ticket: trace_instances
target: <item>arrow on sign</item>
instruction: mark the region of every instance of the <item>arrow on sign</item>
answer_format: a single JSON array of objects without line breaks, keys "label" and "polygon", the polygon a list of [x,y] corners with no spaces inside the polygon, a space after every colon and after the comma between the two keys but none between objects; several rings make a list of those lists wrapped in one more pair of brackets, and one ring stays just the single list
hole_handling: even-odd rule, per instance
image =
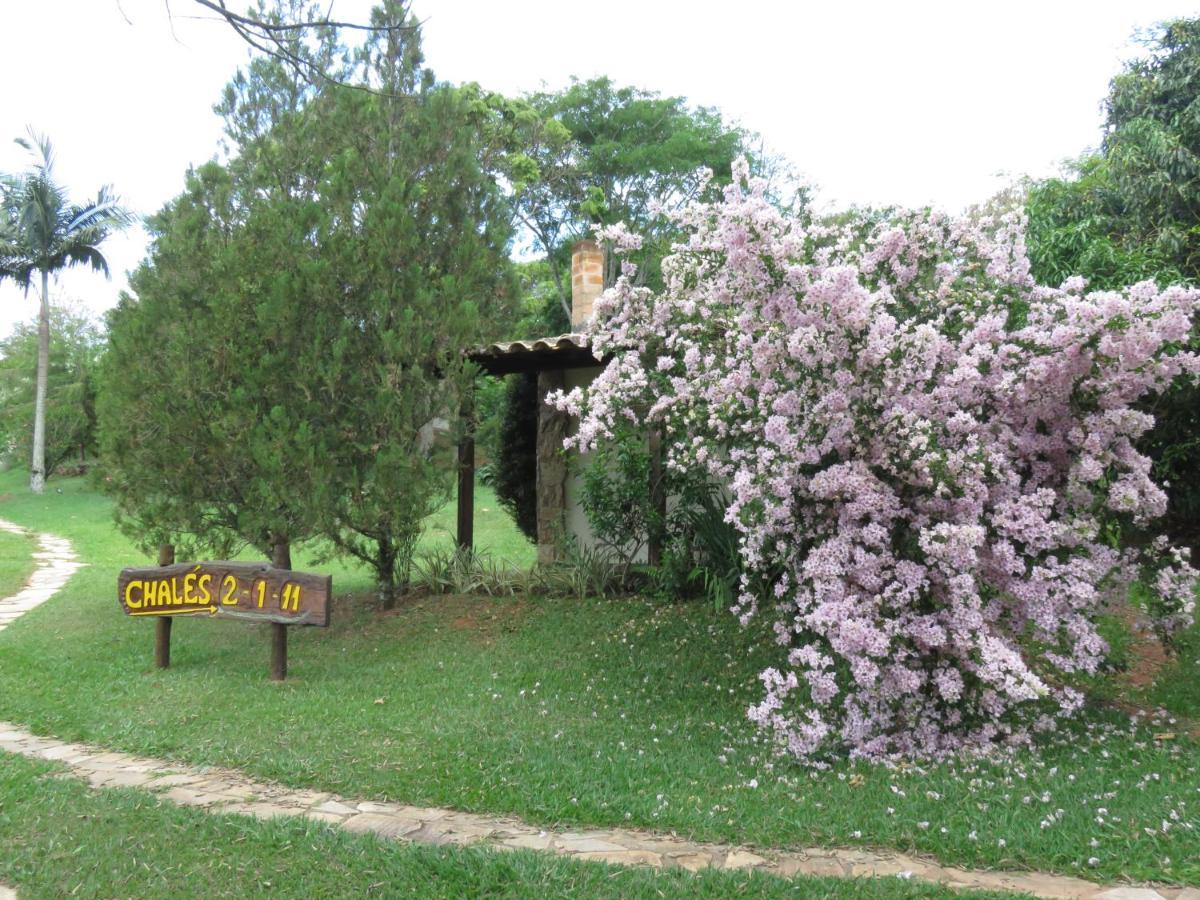
[{"label": "arrow on sign", "polygon": [[131,616],[147,616],[188,615],[201,614],[206,612],[210,615],[216,615],[217,611],[217,606],[212,605],[193,609],[166,610],[162,611],[131,611],[127,614]]}]

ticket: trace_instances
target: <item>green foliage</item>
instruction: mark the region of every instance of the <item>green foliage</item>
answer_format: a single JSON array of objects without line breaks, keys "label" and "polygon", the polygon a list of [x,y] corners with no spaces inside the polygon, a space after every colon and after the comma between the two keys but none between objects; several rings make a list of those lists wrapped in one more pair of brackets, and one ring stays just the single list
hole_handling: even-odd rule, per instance
[{"label": "green foliage", "polygon": [[529,594],[545,597],[572,598],[579,601],[621,595],[628,586],[621,567],[614,563],[611,555],[601,550],[582,548],[569,540],[564,548],[563,558],[552,564],[523,569],[513,568],[509,562],[486,550],[470,550],[459,547],[439,547],[419,553],[414,562],[414,586],[430,594],[472,595],[494,597],[511,597]]},{"label": "green foliage", "polygon": [[[326,67],[342,59],[361,89],[303,82],[278,60],[259,59],[231,85],[220,108],[238,153],[225,167],[213,162],[189,174],[187,191],[151,221],[155,237],[150,258],[130,280],[136,297],[126,298],[113,316],[102,429],[121,521],[145,543],[168,538],[214,549],[245,542],[261,550],[319,535],[336,551],[371,566],[385,607],[406,582],[422,521],[450,496],[453,443],[441,436],[473,378],[461,351],[494,336],[510,318],[513,294],[507,259],[510,215],[496,184],[480,163],[480,140],[465,93],[435,83],[420,65],[419,30],[399,27],[374,31],[353,55],[329,29],[296,46]],[[388,1],[373,16],[378,23],[411,24],[401,4]]]},{"label": "green foliage", "polygon": [[436,548],[419,554],[414,563],[416,586],[431,594],[479,594],[489,596],[512,596],[528,588],[528,577],[525,571],[511,568],[505,561],[499,560],[486,551],[477,551],[456,546]]},{"label": "green foliage", "polygon": [[40,276],[51,275],[71,266],[84,265],[107,276],[109,265],[98,247],[112,232],[125,226],[130,220],[129,214],[119,206],[110,188],[102,187],[93,201],[81,205],[70,203],[65,190],[54,178],[54,152],[49,140],[30,131],[30,140],[18,138],[16,142],[35,155],[35,164],[29,172],[20,175],[0,174],[0,281],[8,279],[27,292]]},{"label": "green foliage", "polygon": [[649,446],[645,435],[632,428],[626,428],[577,463],[581,476],[580,501],[598,544],[628,569],[645,550],[652,531],[662,527],[661,515],[654,505],[651,492],[651,463]]},{"label": "green foliage", "polygon": [[1123,215],[1130,239],[1174,263],[1180,271],[1193,278],[1200,269],[1200,211],[1194,201],[1200,191],[1200,111],[1196,101],[1200,93],[1200,19],[1170,21],[1148,43],[1148,55],[1130,64],[1112,83],[1106,103],[1107,129],[1102,152],[1110,165],[1113,184],[1122,199]]},{"label": "green foliage", "polygon": [[726,503],[721,500],[720,490],[709,483],[686,482],[676,487],[681,493],[672,496],[667,519],[662,564],[650,574],[646,590],[653,596],[666,601],[703,597],[718,611],[728,611],[737,599],[742,570],[738,534],[733,525],[725,520]]},{"label": "green foliage", "polygon": [[[499,378],[480,378],[476,387],[477,445],[490,462],[479,471],[489,485],[496,486],[501,504],[531,541],[536,541],[536,468],[537,378],[535,372]],[[514,266],[522,301],[516,322],[508,330],[508,337],[514,339],[555,336],[570,331],[569,319],[561,304],[551,268],[546,259],[522,262]]]},{"label": "green foliage", "polygon": [[672,208],[694,197],[703,185],[702,169],[712,169],[718,182],[729,177],[732,160],[748,150],[749,134],[724,122],[716,109],[690,107],[684,99],[630,87],[618,87],[604,77],[573,83],[559,92],[537,92],[515,100],[467,86],[480,119],[487,124],[490,163],[511,186],[514,216],[533,250],[544,254],[549,273],[542,283],[554,290],[565,313],[570,314],[568,277],[571,244],[590,234],[593,224],[623,221],[651,238],[642,271],[653,276],[672,230],[657,207]]},{"label": "green foliage", "polygon": [[[342,551],[374,560],[386,600],[390,581],[402,583],[421,521],[448,497],[453,460],[450,442],[429,441],[428,423],[453,417],[474,375],[463,363],[462,350],[494,336],[508,312],[507,215],[494,184],[478,167],[473,138],[455,91],[435,87],[402,111],[387,109],[391,101],[345,94],[340,99],[362,106],[357,124],[338,125],[339,134],[370,135],[373,127],[388,133],[391,149],[384,155],[366,139],[356,153],[342,155],[325,208],[332,210],[337,223],[329,237],[332,263],[349,306],[339,317],[339,333],[332,343],[334,364],[325,368],[333,417],[342,430],[323,476],[310,486],[321,514],[322,530]],[[353,220],[365,209],[361,228]]]},{"label": "green foliage", "polygon": [[520,530],[532,541],[537,540],[537,499],[536,495],[538,392],[536,372],[510,375],[505,381],[503,401],[498,410],[498,427],[496,453],[492,465],[492,484],[499,503],[512,517]]},{"label": "green foliage", "polygon": [[1132,62],[1112,81],[1106,102],[1106,132],[1101,150],[1074,162],[1067,177],[1029,184],[1030,250],[1036,276],[1048,283],[1060,283],[1067,275],[1082,274],[1097,288],[1117,287],[1150,277],[1163,281],[1195,279],[1200,271],[1200,211],[1194,201],[1200,189],[1200,121],[1196,101],[1200,94],[1200,19],[1169,22],[1148,43],[1148,55]]},{"label": "green foliage", "polygon": [[522,301],[519,317],[511,329],[511,336],[515,339],[525,339],[554,336],[571,332],[570,316],[560,301],[560,294],[568,288],[554,279],[565,277],[570,268],[554,267],[548,259],[539,259],[521,263],[516,266],[516,274],[519,281]]},{"label": "green foliage", "polygon": [[35,164],[29,172],[19,175],[0,175],[0,283],[9,279],[26,292],[40,278],[40,296],[36,383],[34,395],[30,485],[33,492],[41,493],[46,475],[46,397],[48,388],[50,345],[49,280],[63,269],[82,264],[108,276],[108,264],[99,247],[113,231],[126,227],[132,217],[120,206],[109,188],[101,188],[92,202],[80,205],[70,203],[64,188],[54,180],[54,154],[49,140],[30,131],[31,140],[17,139],[17,143],[35,154]]},{"label": "green foliage", "polygon": [[[69,305],[51,307],[48,380],[46,407],[46,469],[49,474],[69,459],[85,460],[96,452],[95,374],[104,339],[99,327],[86,313]],[[19,324],[10,336],[0,344],[0,448],[7,463],[25,462],[30,456],[31,433],[28,426],[33,414],[38,352],[38,329],[36,321]]]},{"label": "green foliage", "polygon": [[492,463],[495,459],[499,445],[499,431],[506,392],[506,383],[503,379],[481,377],[476,380],[474,395],[474,408],[476,423],[474,436],[476,460],[476,475],[480,482],[489,486],[493,484],[492,474],[493,470]]},{"label": "green foliage", "polygon": [[110,348],[101,365],[98,411],[107,487],[117,497],[118,522],[145,547],[172,541],[181,555],[206,552],[224,556],[246,542],[268,556],[276,537],[293,541],[313,534],[312,526],[279,490],[285,470],[299,482],[299,455],[307,446],[307,428],[290,428],[305,416],[287,401],[306,395],[290,391],[307,360],[296,358],[306,345],[295,334],[305,303],[291,307],[288,287],[302,285],[311,268],[289,250],[303,229],[275,208],[253,209],[241,201],[239,185],[229,170],[211,162],[189,174],[186,192],[148,221],[154,238],[148,260],[130,276],[131,296],[123,296],[109,318]]},{"label": "green foliage", "polygon": [[615,560],[613,554],[604,549],[583,547],[573,540],[569,539],[563,542],[561,558],[552,564],[538,567],[532,570],[529,591],[542,596],[570,598],[582,602],[590,599],[620,596],[628,593],[629,581],[628,567]]},{"label": "green foliage", "polygon": [[1042,283],[1058,285],[1073,275],[1084,275],[1093,289],[1115,289],[1150,278],[1165,282],[1181,281],[1184,277],[1170,257],[1152,246],[1133,240],[1125,229],[1123,199],[1112,177],[1110,163],[1102,156],[1092,154],[1072,163],[1067,177],[1048,179],[1028,185],[1026,200],[1029,254],[1035,275]]},{"label": "green foliage", "polygon": [[741,556],[737,529],[726,519],[725,512],[728,507],[715,487],[704,485],[698,490],[694,488],[679,508],[678,516],[683,522],[683,528],[676,528],[677,539],[673,546],[673,552],[692,562],[691,580],[700,579],[705,595],[717,610],[727,610],[734,606],[742,573]]},{"label": "green foliage", "polygon": [[[1200,124],[1200,18],[1169,22],[1148,41],[1147,55],[1133,62],[1112,81],[1106,103],[1106,133],[1101,150],[1074,163],[1066,177],[1027,184],[1028,243],[1034,276],[1044,283],[1058,284],[1071,275],[1083,275],[1094,289],[1114,288],[1151,278],[1161,283],[1200,282]],[[1154,461],[1157,480],[1169,485],[1168,529],[1176,540],[1200,548],[1200,483],[1193,475],[1200,467],[1200,392],[1195,385],[1181,383],[1145,406],[1158,421],[1141,445]]]},{"label": "green foliage", "polygon": [[742,569],[737,530],[727,522],[719,488],[704,479],[668,470],[661,475],[668,500],[665,518],[655,505],[652,487],[653,475],[650,444],[644,435],[631,427],[619,430],[580,463],[582,485],[579,497],[602,554],[619,564],[624,580],[656,531],[662,534],[663,547],[661,564],[650,572],[646,587],[650,594],[668,601],[703,595],[719,610],[727,610],[736,600]]}]

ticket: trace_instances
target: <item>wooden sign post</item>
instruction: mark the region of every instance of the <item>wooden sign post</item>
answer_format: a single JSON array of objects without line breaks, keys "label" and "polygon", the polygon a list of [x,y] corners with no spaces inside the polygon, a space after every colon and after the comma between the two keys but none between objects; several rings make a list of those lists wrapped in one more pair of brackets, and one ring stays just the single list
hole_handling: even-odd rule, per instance
[{"label": "wooden sign post", "polygon": [[[167,615],[156,619],[156,634],[155,657],[156,668],[164,669],[169,668],[170,662],[170,644],[173,619]],[[160,567],[174,565],[174,546],[170,544],[164,544],[159,546],[159,559],[158,563]]]},{"label": "wooden sign post", "polygon": [[325,627],[329,625],[332,577],[292,571],[286,543],[282,553],[276,548],[275,563],[284,562],[285,567],[263,563],[223,561],[173,564],[173,548],[166,544],[160,551],[160,566],[123,569],[118,578],[118,599],[123,611],[131,617],[153,617],[156,621],[156,664],[160,669],[169,667],[171,623],[175,616],[205,616],[269,623],[272,627],[271,679],[284,680],[287,670],[287,626],[298,625]]}]

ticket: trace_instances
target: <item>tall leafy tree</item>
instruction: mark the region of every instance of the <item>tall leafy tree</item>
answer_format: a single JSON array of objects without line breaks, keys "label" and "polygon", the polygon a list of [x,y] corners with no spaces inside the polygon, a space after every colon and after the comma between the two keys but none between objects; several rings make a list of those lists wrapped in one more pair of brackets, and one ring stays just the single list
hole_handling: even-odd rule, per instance
[{"label": "tall leafy tree", "polygon": [[1105,103],[1106,121],[1102,147],[1072,164],[1066,177],[1031,183],[1028,192],[1031,259],[1039,275],[1050,279],[1082,273],[1098,286],[1115,286],[1148,277],[1196,279],[1200,269],[1200,19],[1169,22],[1147,42],[1147,55],[1130,63],[1111,83]]},{"label": "tall leafy tree", "polygon": [[615,85],[604,77],[575,82],[561,91],[532,93],[510,107],[501,104],[521,146],[507,158],[514,191],[514,212],[535,250],[545,253],[553,284],[568,315],[570,303],[566,276],[571,243],[590,234],[593,225],[623,222],[649,238],[640,277],[652,279],[673,231],[659,210],[673,208],[697,196],[704,183],[704,170],[712,171],[718,183],[728,182],[732,160],[749,152],[750,134],[726,122],[716,109],[690,106],[683,97],[665,97],[653,91]]},{"label": "tall leafy tree", "polygon": [[[46,407],[46,473],[53,473],[59,465],[73,458],[84,460],[96,450],[95,370],[104,345],[103,333],[94,320],[77,306],[57,302],[51,307],[49,368]],[[6,456],[28,458],[31,442],[29,423],[33,411],[37,369],[39,330],[37,318],[19,325],[0,345],[0,446]]]},{"label": "tall leafy tree", "polygon": [[[131,528],[148,534],[165,522],[203,541],[242,540],[264,549],[321,534],[340,553],[360,558],[374,569],[384,605],[390,605],[405,581],[422,520],[446,497],[452,476],[450,453],[432,435],[435,421],[453,419],[471,377],[461,351],[493,333],[511,304],[507,256],[510,217],[497,184],[481,165],[477,130],[463,95],[437,83],[422,66],[416,29],[380,28],[351,58],[331,31],[320,37],[329,47],[302,45],[301,50],[345,60],[350,84],[292,84],[278,59],[259,60],[233,84],[222,103],[235,156],[225,165],[210,164],[191,174],[186,192],[152,221],[156,236],[151,256],[131,282],[136,293],[114,314],[102,428],[121,508]],[[378,7],[372,21],[397,21],[407,15],[401,3]],[[163,480],[185,483],[163,492]]]},{"label": "tall leafy tree", "polygon": [[46,401],[49,375],[50,331],[49,283],[51,276],[70,266],[85,265],[109,277],[109,266],[99,247],[112,232],[127,225],[131,218],[107,187],[100,188],[94,201],[80,205],[70,203],[64,188],[54,180],[52,147],[48,139],[30,132],[30,140],[19,138],[16,142],[35,155],[35,163],[28,173],[0,176],[0,281],[10,279],[27,293],[36,281],[41,285],[38,325],[38,361],[35,387],[30,486],[35,493],[43,491],[46,474]]},{"label": "tall leafy tree", "polygon": [[[374,91],[340,91],[333,96],[326,127],[342,147],[330,160],[320,188],[320,205],[330,218],[320,241],[342,308],[330,346],[334,359],[323,367],[332,414],[340,423],[325,446],[323,475],[312,486],[325,535],[342,551],[363,560],[375,571],[383,604],[389,607],[406,579],[422,520],[444,502],[449,492],[453,461],[449,443],[434,440],[430,427],[440,419],[453,420],[474,376],[462,357],[464,350],[496,335],[511,315],[515,295],[508,259],[510,213],[498,186],[481,161],[483,148],[469,98],[457,89],[433,83],[409,31],[377,28],[364,46],[360,59],[364,80]],[[385,3],[373,14],[372,25],[407,15],[400,3]]]},{"label": "tall leafy tree", "polygon": [[179,553],[208,552],[223,556],[248,543],[267,555],[314,532],[307,516],[291,502],[285,471],[301,481],[301,462],[291,450],[308,447],[293,404],[307,395],[296,385],[306,371],[296,357],[297,324],[312,299],[307,286],[316,273],[304,236],[311,217],[290,214],[289,206],[262,202],[250,184],[240,183],[228,168],[211,162],[189,173],[186,190],[147,222],[153,237],[149,258],[131,274],[130,292],[109,315],[110,344],[101,367],[98,411],[108,487],[115,496],[118,521],[130,535],[148,547],[165,542],[175,543]]}]

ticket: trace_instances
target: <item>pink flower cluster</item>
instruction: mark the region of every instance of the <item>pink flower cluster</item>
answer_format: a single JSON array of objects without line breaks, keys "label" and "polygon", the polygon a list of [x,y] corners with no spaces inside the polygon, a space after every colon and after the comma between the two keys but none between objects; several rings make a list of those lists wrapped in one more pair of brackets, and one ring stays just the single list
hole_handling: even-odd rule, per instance
[{"label": "pink flower cluster", "polygon": [[1080,278],[1053,289],[1032,282],[1020,218],[960,220],[936,213],[907,213],[880,227],[818,225],[780,215],[742,163],[722,202],[692,205],[677,217],[689,236],[664,263],[665,289],[653,293],[625,277],[597,301],[590,339],[613,362],[593,384],[553,400],[581,419],[574,445],[585,450],[609,438],[618,419],[660,423],[668,437],[668,466],[702,472],[727,489],[727,519],[738,528],[745,573],[736,612],[743,617],[771,613],[782,652],[780,666],[762,673],[764,696],[748,713],[801,759],[848,751],[852,756],[937,755],[968,747],[1020,742],[1080,704],[1065,675],[1095,671],[1107,649],[1096,628],[1097,615],[1126,597],[1135,578],[1157,591],[1153,609],[1174,628],[1191,621],[1196,574],[1184,555],[1161,544],[1145,550],[1121,549],[1119,535],[1162,514],[1166,499],[1134,443],[1153,423],[1134,401],[1200,369],[1186,346],[1200,291],[1145,282],[1120,292],[1086,292]]}]

